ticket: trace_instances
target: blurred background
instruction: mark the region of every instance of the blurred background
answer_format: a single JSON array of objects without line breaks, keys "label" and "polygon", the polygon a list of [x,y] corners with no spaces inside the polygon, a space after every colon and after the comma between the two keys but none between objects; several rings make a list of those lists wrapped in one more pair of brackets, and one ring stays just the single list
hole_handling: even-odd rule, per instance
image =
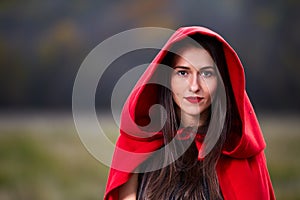
[{"label": "blurred background", "polygon": [[[300,140],[300,78],[300,56],[300,1],[295,0],[257,1],[239,1],[235,0],[221,1],[139,0],[109,1],[102,0],[46,1],[30,0],[26,1],[2,0],[0,4],[0,172],[0,200],[23,199],[58,199],[102,199],[108,171],[107,167],[103,165],[91,156],[84,147],[77,134],[72,117],[72,89],[76,74],[82,62],[89,52],[102,41],[115,34],[133,28],[149,26],[176,29],[181,26],[196,25],[206,26],[221,34],[237,52],[245,68],[247,90],[258,116],[267,144],[266,154],[271,178],[278,199],[300,199],[300,150],[299,146]],[[156,52],[148,50],[129,53],[112,64],[105,74],[102,87],[97,89],[96,106],[98,113],[104,118],[110,107],[110,96],[115,83],[121,75],[136,65],[150,62]],[[111,135],[117,135],[117,129],[111,128]]]}]

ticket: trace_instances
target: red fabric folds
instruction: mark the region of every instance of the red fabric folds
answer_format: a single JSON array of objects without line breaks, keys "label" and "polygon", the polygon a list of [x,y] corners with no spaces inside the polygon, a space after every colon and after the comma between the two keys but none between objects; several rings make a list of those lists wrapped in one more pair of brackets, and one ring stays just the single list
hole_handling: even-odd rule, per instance
[{"label": "red fabric folds", "polygon": [[[177,131],[177,135],[176,139],[179,140],[184,141],[193,139],[198,150],[199,153],[201,149],[203,145],[203,143],[205,138],[206,130],[205,130],[201,132],[197,131],[199,132],[194,131],[192,128],[188,127],[189,128],[182,128]],[[198,156],[198,160],[204,160],[204,158],[201,158],[199,154]]]},{"label": "red fabric folds", "polygon": [[[121,120],[120,135],[116,144],[116,148],[107,183],[104,200],[118,200],[118,188],[129,180],[131,175],[137,167],[155,151],[164,146],[163,138],[160,132],[144,133],[138,124],[144,124],[148,119],[148,108],[157,103],[157,94],[155,86],[147,85],[147,83],[151,78],[166,53],[165,50],[169,48],[172,44],[188,36],[195,34],[200,34],[212,37],[222,43],[231,83],[240,121],[242,125],[237,133],[233,132],[227,139],[216,169],[221,190],[225,200],[254,200],[258,199],[269,200],[275,199],[273,190],[267,168],[265,156],[263,151],[266,145],[258,122],[253,108],[245,90],[245,80],[243,67],[236,53],[233,49],[221,36],[206,28],[196,26],[192,27],[185,27],[178,29],[155,58],[141,77],[133,91],[126,102],[122,113]],[[198,150],[202,147],[201,138],[196,138],[196,143]]]}]

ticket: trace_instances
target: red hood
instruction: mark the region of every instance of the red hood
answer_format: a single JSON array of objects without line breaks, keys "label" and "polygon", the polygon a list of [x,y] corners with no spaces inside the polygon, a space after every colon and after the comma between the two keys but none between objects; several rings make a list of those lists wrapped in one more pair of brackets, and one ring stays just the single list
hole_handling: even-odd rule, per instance
[{"label": "red hood", "polygon": [[[222,166],[219,163],[218,171],[220,182],[222,189],[231,191],[227,193],[223,191],[224,197],[228,197],[228,199],[240,199],[236,196],[241,196],[248,195],[248,199],[257,198],[247,194],[254,193],[259,190],[256,188],[252,189],[248,187],[246,192],[243,188],[239,188],[242,178],[238,173],[234,176],[236,169],[249,170],[249,164],[236,163],[242,159],[247,160],[259,155],[260,161],[264,156],[262,151],[265,147],[265,143],[255,114],[245,90],[245,80],[243,67],[239,58],[233,49],[221,36],[206,28],[196,27],[184,27],[177,30],[167,42],[141,77],[126,102],[123,109],[121,117],[120,136],[116,144],[118,148],[115,152],[107,185],[105,199],[117,199],[118,195],[116,188],[125,183],[129,178],[131,174],[127,171],[132,171],[144,160],[149,156],[147,154],[143,154],[139,157],[125,158],[126,152],[119,151],[120,149],[131,152],[140,153],[152,152],[163,146],[163,140],[161,132],[152,133],[149,138],[149,133],[141,130],[137,124],[147,124],[149,117],[149,108],[154,104],[158,103],[158,94],[156,86],[147,84],[151,79],[159,64],[172,44],[188,36],[195,34],[200,34],[212,37],[222,43],[234,96],[239,115],[238,116],[242,126],[240,133],[232,133],[227,142],[222,152],[224,156],[225,160],[221,161],[227,165]],[[256,160],[251,162],[260,169],[259,175],[264,174],[263,178],[258,177],[252,180],[253,186],[257,181],[266,188],[272,198],[272,188],[269,184],[269,177],[265,165],[265,161],[261,161],[257,164]],[[117,166],[127,165],[126,172],[121,172]],[[269,195],[263,191],[262,193],[266,194],[265,197]],[[227,184],[233,184],[228,188]],[[234,192],[235,189],[242,192]],[[253,174],[250,178],[257,176]]]},{"label": "red hood", "polygon": [[[195,34],[200,34],[209,36],[215,38],[223,44],[224,51],[234,95],[239,113],[240,120],[242,123],[242,135],[241,132],[230,137],[231,143],[230,141],[231,146],[226,145],[223,151],[225,155],[237,158],[247,158],[257,154],[264,149],[265,143],[253,109],[245,91],[245,80],[243,67],[236,53],[230,45],[219,35],[206,28],[200,27],[185,27],[179,29],[168,41],[141,77],[127,101],[122,112],[121,123],[121,133],[127,134],[126,132],[130,131],[130,136],[136,134],[145,139],[137,138],[137,140],[147,140],[143,134],[150,134],[141,131],[139,127],[135,123],[142,124],[148,120],[149,116],[149,108],[158,101],[156,87],[152,85],[146,85],[152,77],[159,64],[166,54],[166,50],[174,43],[188,36]],[[155,136],[159,138],[159,133]],[[236,141],[233,144],[232,140]]]}]

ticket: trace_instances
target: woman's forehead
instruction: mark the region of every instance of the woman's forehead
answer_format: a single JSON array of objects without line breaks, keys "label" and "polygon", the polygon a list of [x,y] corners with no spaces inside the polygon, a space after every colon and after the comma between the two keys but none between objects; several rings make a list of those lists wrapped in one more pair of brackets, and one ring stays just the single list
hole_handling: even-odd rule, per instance
[{"label": "woman's forehead", "polygon": [[208,51],[207,51],[203,48],[190,47],[188,48],[184,48],[178,51],[178,52],[174,59],[172,68],[173,67],[180,66],[192,67],[192,66],[197,68],[205,66],[215,66],[214,61],[210,55]]}]

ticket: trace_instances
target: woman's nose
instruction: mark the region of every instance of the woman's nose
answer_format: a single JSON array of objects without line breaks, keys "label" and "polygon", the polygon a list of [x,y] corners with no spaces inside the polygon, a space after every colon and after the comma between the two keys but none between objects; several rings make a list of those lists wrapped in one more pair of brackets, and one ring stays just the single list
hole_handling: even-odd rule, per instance
[{"label": "woman's nose", "polygon": [[190,85],[190,91],[196,93],[194,92],[198,92],[200,89],[201,88],[200,83],[200,76],[197,74],[193,74],[192,78],[191,76]]}]

